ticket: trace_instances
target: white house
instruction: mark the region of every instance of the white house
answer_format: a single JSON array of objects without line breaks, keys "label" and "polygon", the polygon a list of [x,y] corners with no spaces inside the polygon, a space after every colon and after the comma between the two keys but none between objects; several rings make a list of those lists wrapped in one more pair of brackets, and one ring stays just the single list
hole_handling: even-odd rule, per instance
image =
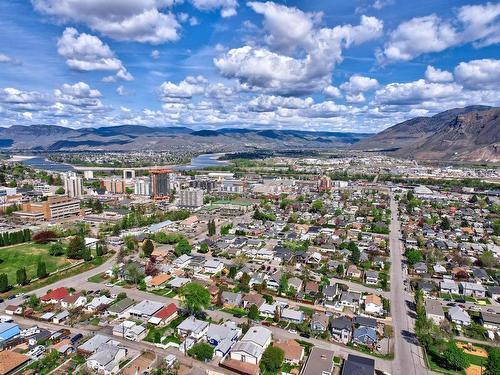
[{"label": "white house", "polygon": [[224,264],[221,261],[217,260],[208,260],[203,264],[203,269],[205,273],[214,274],[220,273],[224,268]]},{"label": "white house", "polygon": [[94,370],[99,373],[106,375],[116,374],[120,371],[119,366],[120,361],[126,357],[127,353],[126,349],[113,344],[102,344],[99,348],[93,355],[88,358],[86,363],[89,368]]},{"label": "white house", "polygon": [[230,354],[230,359],[257,365],[260,361],[262,355],[266,348],[270,345],[272,337],[272,332],[268,329],[260,326],[256,326],[249,329],[249,330],[233,347]]}]

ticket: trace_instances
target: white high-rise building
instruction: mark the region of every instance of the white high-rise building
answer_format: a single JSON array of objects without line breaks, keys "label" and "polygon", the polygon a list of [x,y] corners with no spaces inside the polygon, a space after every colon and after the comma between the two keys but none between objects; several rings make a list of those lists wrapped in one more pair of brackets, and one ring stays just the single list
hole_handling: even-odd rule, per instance
[{"label": "white high-rise building", "polygon": [[149,177],[144,177],[146,178],[138,178],[135,180],[134,187],[134,194],[137,195],[141,195],[150,196],[151,194],[151,182]]},{"label": "white high-rise building", "polygon": [[75,172],[68,172],[64,174],[63,173],[63,177],[65,194],[70,197],[80,197],[83,195],[82,182],[82,178],[78,176]]},{"label": "white high-rise building", "polygon": [[195,189],[191,188],[189,189],[181,190],[180,193],[180,206],[187,207],[195,208],[200,207],[203,205],[203,201],[204,193],[202,189]]}]

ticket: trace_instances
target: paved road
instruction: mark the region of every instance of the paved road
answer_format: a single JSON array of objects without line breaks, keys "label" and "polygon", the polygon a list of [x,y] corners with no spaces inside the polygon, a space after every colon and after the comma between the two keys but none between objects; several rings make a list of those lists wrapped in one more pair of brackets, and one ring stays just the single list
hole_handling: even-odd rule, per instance
[{"label": "paved road", "polygon": [[414,334],[414,321],[409,314],[410,311],[408,306],[413,302],[413,298],[404,289],[404,282],[405,276],[403,272],[402,261],[402,246],[400,238],[400,224],[398,214],[398,205],[391,193],[391,200],[390,204],[391,212],[391,219],[389,243],[391,256],[391,314],[393,319],[393,323],[395,343],[395,359],[392,364],[392,374],[418,375],[431,373],[425,366],[422,349],[419,345]]}]

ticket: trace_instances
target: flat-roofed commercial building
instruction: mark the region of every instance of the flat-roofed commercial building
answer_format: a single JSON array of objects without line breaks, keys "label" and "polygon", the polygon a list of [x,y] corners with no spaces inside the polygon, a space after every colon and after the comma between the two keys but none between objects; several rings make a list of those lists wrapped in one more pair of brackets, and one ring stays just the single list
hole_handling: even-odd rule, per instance
[{"label": "flat-roofed commercial building", "polygon": [[55,196],[53,197],[48,197],[47,201],[37,202],[31,202],[23,204],[22,211],[13,212],[15,215],[21,217],[30,219],[36,219],[55,220],[81,215],[80,202],[78,199],[63,196],[59,197]]}]

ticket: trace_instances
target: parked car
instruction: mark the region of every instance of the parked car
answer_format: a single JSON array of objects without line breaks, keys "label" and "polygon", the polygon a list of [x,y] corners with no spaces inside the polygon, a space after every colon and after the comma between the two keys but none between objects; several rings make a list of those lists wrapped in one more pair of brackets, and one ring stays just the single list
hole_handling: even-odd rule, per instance
[{"label": "parked car", "polygon": [[297,334],[297,331],[293,329],[289,329],[288,332],[292,334]]},{"label": "parked car", "polygon": [[303,332],[299,334],[301,335],[299,336],[306,338],[310,338],[310,334],[308,333]]}]

